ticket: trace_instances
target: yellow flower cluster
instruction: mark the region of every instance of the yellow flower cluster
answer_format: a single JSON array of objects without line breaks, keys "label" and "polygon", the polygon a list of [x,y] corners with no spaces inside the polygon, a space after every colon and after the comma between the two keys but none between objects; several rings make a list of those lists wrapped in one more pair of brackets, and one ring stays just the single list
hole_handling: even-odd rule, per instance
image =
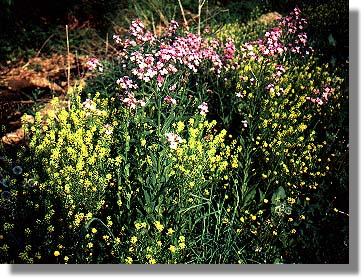
[{"label": "yellow flower cluster", "polygon": [[107,101],[95,98],[82,103],[79,95],[74,95],[70,108],[65,107],[58,98],[54,98],[51,103],[52,107],[46,115],[36,114],[34,124],[28,124],[26,131],[32,135],[28,146],[41,161],[42,166],[47,178],[39,181],[41,189],[45,190],[59,197],[68,217],[75,216],[73,224],[77,227],[85,220],[84,216],[97,212],[104,203],[103,197],[105,189],[112,179],[112,175],[108,171],[108,167],[115,161],[110,156],[110,147],[112,143],[112,124],[108,123]]},{"label": "yellow flower cluster", "polygon": [[174,163],[173,168],[172,175],[183,175],[186,187],[192,189],[201,185],[208,179],[221,179],[229,168],[237,168],[239,163],[237,153],[242,151],[242,146],[237,147],[237,140],[231,140],[229,144],[227,137],[227,131],[223,130],[217,133],[213,132],[217,121],[207,122],[209,121],[197,121],[192,117],[186,125],[180,121],[175,125],[177,134],[185,135],[185,139],[178,146],[174,152],[169,155]]}]

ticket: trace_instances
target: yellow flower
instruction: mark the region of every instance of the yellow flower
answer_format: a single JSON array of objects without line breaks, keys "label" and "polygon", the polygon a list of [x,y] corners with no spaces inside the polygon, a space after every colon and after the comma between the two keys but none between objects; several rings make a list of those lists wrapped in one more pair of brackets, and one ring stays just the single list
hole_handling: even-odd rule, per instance
[{"label": "yellow flower", "polygon": [[93,248],[93,243],[89,242],[87,245],[87,246],[89,249]]},{"label": "yellow flower", "polygon": [[125,261],[126,264],[132,264],[133,263],[133,259],[131,257],[127,257]]},{"label": "yellow flower", "polygon": [[251,218],[254,222],[257,218],[255,215],[252,215]]},{"label": "yellow flower", "polygon": [[60,252],[56,250],[55,252],[54,250],[54,256],[57,257],[60,255]]},{"label": "yellow flower", "polygon": [[266,199],[263,200],[264,203],[268,203],[268,200]]},{"label": "yellow flower", "polygon": [[156,260],[154,258],[150,258],[149,260],[149,264],[156,264]]},{"label": "yellow flower", "polygon": [[161,232],[163,231],[164,227],[159,221],[155,221],[154,224],[158,231]]},{"label": "yellow flower", "polygon": [[68,262],[69,258],[68,256],[65,256],[64,259],[65,262]]},{"label": "yellow flower", "polygon": [[176,132],[179,133],[183,131],[185,126],[183,122],[182,121],[178,121],[180,122],[177,122],[177,127]]},{"label": "yellow flower", "polygon": [[167,233],[168,235],[172,235],[175,231],[171,228],[169,228]]},{"label": "yellow flower", "polygon": [[97,234],[97,229],[96,228],[92,228],[91,231],[91,232],[95,234],[96,232]]},{"label": "yellow flower", "polygon": [[130,240],[131,243],[134,244],[136,243],[138,239],[137,238],[136,236],[132,236]]},{"label": "yellow flower", "polygon": [[121,156],[120,158],[119,156],[115,158],[116,164],[120,164],[122,161]]},{"label": "yellow flower", "polygon": [[171,253],[175,253],[176,251],[176,247],[173,245],[169,245],[171,246],[167,249],[171,251]]},{"label": "yellow flower", "polygon": [[239,166],[237,161],[236,158],[234,158],[232,164],[232,168],[238,168],[238,166]]},{"label": "yellow flower", "polygon": [[144,222],[140,223],[136,222],[135,225],[136,229],[139,230],[143,228],[146,228],[146,223]]},{"label": "yellow flower", "polygon": [[186,245],[184,242],[181,242],[180,241],[179,246],[181,250],[185,249]]}]

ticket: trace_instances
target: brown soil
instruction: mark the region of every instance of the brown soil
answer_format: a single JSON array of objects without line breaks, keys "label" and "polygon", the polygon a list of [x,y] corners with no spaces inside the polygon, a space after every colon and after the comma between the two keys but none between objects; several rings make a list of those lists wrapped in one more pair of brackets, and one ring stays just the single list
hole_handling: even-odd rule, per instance
[{"label": "brown soil", "polygon": [[[24,133],[21,128],[21,117],[26,109],[36,105],[42,106],[49,102],[52,97],[56,95],[64,95],[67,90],[67,55],[54,54],[49,58],[41,57],[35,57],[30,59],[26,64],[22,63],[12,67],[0,69],[0,124],[5,130],[5,134],[1,139],[4,144],[9,145],[19,144],[24,138]],[[84,68],[87,58],[85,57],[76,57],[70,53],[69,58],[70,62],[71,76],[78,77],[84,72]],[[35,89],[41,90],[41,94],[37,96],[31,96]]]}]

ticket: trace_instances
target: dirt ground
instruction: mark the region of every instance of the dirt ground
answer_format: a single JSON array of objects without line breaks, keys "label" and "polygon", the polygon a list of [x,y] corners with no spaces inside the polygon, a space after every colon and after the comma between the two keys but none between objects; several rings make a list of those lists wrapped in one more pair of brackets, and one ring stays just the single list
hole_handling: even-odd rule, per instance
[{"label": "dirt ground", "polygon": [[[54,96],[64,95],[68,86],[67,82],[68,60],[67,55],[54,54],[49,57],[36,57],[32,58],[26,63],[20,62],[16,65],[8,68],[4,67],[0,69],[0,127],[2,127],[2,142],[7,145],[11,145],[16,144],[22,141],[24,134],[21,128],[21,116],[28,110],[35,106],[42,107]],[[80,57],[70,54],[69,59],[71,75],[71,85],[74,79],[83,76],[85,72],[86,57]]]}]

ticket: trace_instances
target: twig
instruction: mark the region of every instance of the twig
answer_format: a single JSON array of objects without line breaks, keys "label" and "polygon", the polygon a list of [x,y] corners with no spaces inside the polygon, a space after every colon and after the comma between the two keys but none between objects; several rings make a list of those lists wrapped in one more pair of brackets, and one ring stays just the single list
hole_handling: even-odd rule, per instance
[{"label": "twig", "polygon": [[106,53],[105,54],[107,57],[109,43],[108,38],[108,33],[107,31],[106,38],[106,45],[105,49],[106,47],[105,51]]},{"label": "twig", "polygon": [[38,51],[35,57],[38,57],[40,53],[45,46],[54,35],[55,34],[51,34],[47,39],[42,45],[41,47]]},{"label": "twig", "polygon": [[[67,93],[69,92],[70,88],[70,53],[69,44],[68,29],[68,25],[66,25],[66,34],[67,50],[67,81]],[[70,111],[70,100],[68,100],[68,108]]]},{"label": "twig", "polygon": [[68,29],[68,25],[66,25],[66,35],[67,51],[67,91],[69,90],[70,86],[70,55],[69,42]]},{"label": "twig", "polygon": [[75,59],[76,57],[76,61],[77,69],[78,77],[79,79],[81,75],[80,72],[80,67],[79,66],[80,64],[77,49],[76,51],[76,55]]},{"label": "twig", "polygon": [[203,5],[204,5],[206,0],[199,0],[198,11],[198,34],[200,37],[201,33],[201,12]]},{"label": "twig", "polygon": [[156,30],[154,18],[153,13],[152,16],[152,26],[154,35],[156,36]]},{"label": "twig", "polygon": [[178,1],[180,8],[181,12],[184,22],[184,23],[187,28],[188,25],[185,15],[183,7],[180,0],[178,0]]},{"label": "twig", "polygon": [[[40,48],[36,54],[35,57],[38,57],[43,48],[44,48],[49,41],[54,35],[55,34],[51,34],[45,41]],[[29,60],[28,62],[21,68],[26,68],[29,64]]]}]

